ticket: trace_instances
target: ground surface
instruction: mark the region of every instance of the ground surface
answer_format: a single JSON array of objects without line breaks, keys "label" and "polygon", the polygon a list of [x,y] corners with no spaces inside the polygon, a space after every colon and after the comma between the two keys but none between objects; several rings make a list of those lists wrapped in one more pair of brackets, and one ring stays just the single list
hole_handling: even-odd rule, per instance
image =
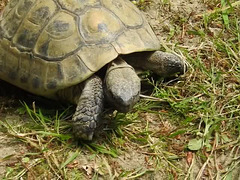
[{"label": "ground surface", "polygon": [[[151,79],[145,80],[153,84],[151,98],[143,98],[130,113],[122,114],[116,112],[106,111],[104,126],[93,142],[76,142],[71,136],[68,123],[64,120],[69,119],[74,108],[71,107],[65,111],[66,107],[50,105],[45,100],[37,99],[10,86],[1,84],[0,101],[0,179],[135,179],[240,179],[240,135],[240,31],[240,1],[210,0],[152,0],[138,4],[138,6],[148,18],[149,22],[158,36],[164,50],[176,53],[184,59],[189,65],[189,69],[185,76],[169,81]],[[0,1],[0,8],[4,7],[4,1]]]}]

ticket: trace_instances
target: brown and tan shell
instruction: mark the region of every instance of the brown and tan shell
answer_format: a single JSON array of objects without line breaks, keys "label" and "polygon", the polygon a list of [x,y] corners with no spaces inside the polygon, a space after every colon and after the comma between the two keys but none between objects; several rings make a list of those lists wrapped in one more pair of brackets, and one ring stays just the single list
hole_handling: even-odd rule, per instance
[{"label": "brown and tan shell", "polygon": [[154,33],[139,10],[133,4],[127,0],[11,0],[4,10],[0,18],[0,78],[19,87],[35,94],[49,97],[59,90],[82,82],[105,65],[116,58],[120,54],[126,54],[134,52],[147,51],[152,51],[159,48],[159,43]]}]

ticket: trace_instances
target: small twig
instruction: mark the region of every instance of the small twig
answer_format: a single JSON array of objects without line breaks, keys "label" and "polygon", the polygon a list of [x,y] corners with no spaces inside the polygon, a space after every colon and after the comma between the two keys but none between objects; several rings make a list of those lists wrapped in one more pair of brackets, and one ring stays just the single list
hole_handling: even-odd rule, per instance
[{"label": "small twig", "polygon": [[222,149],[226,147],[229,147],[235,144],[239,143],[240,139],[239,137],[237,140],[227,143],[223,145],[219,146],[216,148],[214,149],[217,150]]},{"label": "small twig", "polygon": [[165,157],[164,152],[160,151],[162,153],[155,153],[141,152],[143,154],[149,155],[160,156],[171,166],[177,170],[175,171],[182,172],[182,170],[178,168]]},{"label": "small twig", "polygon": [[140,94],[140,97],[148,100],[162,102],[167,102],[167,101],[162,99],[150,96]]},{"label": "small twig", "polygon": [[193,157],[192,162],[189,168],[186,176],[184,180],[187,180],[192,170],[193,166],[195,162],[195,154],[193,152]]},{"label": "small twig", "polygon": [[25,169],[27,173],[28,171],[31,175],[31,178],[36,179],[36,175],[32,169],[31,170],[32,166],[30,166],[21,161],[21,163]]},{"label": "small twig", "polygon": [[36,101],[32,102],[32,105],[34,114],[36,114],[36,106],[35,102]]},{"label": "small twig", "polygon": [[214,141],[212,149],[210,155],[209,154],[208,158],[203,165],[199,171],[197,177],[196,176],[195,180],[200,180],[205,169],[210,160],[210,159],[212,156],[215,149],[216,143],[216,139],[214,139]]},{"label": "small twig", "polygon": [[13,179],[19,179],[32,168],[42,162],[44,160],[41,158],[37,158],[39,159],[34,159],[34,161],[30,164],[26,167],[28,168],[24,167],[26,168],[24,169],[16,175]]},{"label": "small twig", "polygon": [[215,164],[216,172],[216,179],[220,179],[220,173],[219,166],[217,160],[217,154],[215,150],[214,157]]}]

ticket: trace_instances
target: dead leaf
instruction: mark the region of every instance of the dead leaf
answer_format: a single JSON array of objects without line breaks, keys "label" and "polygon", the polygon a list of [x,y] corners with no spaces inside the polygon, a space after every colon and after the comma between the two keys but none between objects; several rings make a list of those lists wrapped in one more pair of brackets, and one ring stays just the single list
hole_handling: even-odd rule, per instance
[{"label": "dead leaf", "polygon": [[190,151],[187,152],[186,160],[189,166],[192,164],[193,157],[193,153]]},{"label": "dead leaf", "polygon": [[85,170],[85,171],[88,176],[91,176],[93,174],[93,170],[95,170],[89,165],[85,165],[81,167]]},{"label": "dead leaf", "polygon": [[74,162],[70,163],[66,166],[67,168],[72,169],[78,166],[79,165],[78,161],[72,161]]}]

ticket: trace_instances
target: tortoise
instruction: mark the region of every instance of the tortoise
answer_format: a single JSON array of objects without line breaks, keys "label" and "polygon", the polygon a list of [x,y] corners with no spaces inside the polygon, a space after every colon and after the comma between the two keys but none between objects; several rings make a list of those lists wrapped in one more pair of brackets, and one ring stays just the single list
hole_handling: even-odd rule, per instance
[{"label": "tortoise", "polygon": [[[94,132],[100,121],[104,106],[104,99],[121,112],[128,112],[139,99],[140,89],[140,80],[133,68],[138,68],[151,71],[160,76],[171,76],[177,73],[182,74],[185,72],[185,63],[176,55],[160,51],[160,44],[152,29],[141,12],[128,0],[11,0],[2,13],[0,19],[0,79],[12,84],[31,93],[54,100],[65,101],[76,104],[76,110],[72,118],[73,133],[77,138],[81,138],[87,140],[92,140]],[[103,75],[97,73],[105,67]]]}]

